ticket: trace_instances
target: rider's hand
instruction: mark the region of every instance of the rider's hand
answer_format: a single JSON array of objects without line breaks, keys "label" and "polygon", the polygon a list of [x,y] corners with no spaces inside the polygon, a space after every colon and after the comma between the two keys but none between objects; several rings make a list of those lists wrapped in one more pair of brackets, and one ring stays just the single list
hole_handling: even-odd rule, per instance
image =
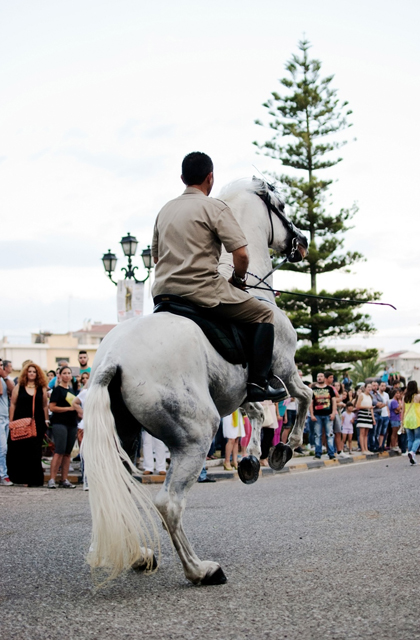
[{"label": "rider's hand", "polygon": [[233,276],[227,281],[235,287],[242,290],[246,290],[246,284],[241,284],[233,278]]}]

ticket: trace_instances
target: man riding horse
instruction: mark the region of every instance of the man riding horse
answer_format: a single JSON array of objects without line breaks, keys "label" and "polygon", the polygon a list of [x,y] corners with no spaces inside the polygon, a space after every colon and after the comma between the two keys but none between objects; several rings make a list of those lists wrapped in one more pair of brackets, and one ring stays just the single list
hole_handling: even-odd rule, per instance
[{"label": "man riding horse", "polygon": [[[187,187],[182,195],[166,204],[159,213],[155,222],[152,247],[152,253],[156,266],[153,296],[172,294],[185,298],[206,310],[208,314],[233,322],[245,323],[252,328],[252,342],[249,360],[249,371],[247,387],[247,400],[252,403],[269,399],[276,402],[286,399],[288,393],[284,386],[274,389],[269,385],[274,341],[274,312],[269,303],[263,302],[245,292],[248,263],[247,240],[231,210],[223,201],[209,197],[214,181],[212,159],[202,152],[192,152],[183,159],[181,179]],[[227,281],[218,271],[222,243],[228,253],[232,253],[233,273]]]}]

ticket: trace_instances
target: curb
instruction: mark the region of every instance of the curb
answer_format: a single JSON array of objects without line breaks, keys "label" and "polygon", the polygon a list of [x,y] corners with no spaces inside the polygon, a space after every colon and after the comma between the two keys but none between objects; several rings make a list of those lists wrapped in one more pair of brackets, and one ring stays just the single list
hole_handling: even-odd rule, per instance
[{"label": "curb", "polygon": [[[305,463],[296,463],[293,459],[289,465],[278,471],[265,467],[260,468],[259,477],[278,475],[288,473],[300,473],[311,470],[335,467],[360,462],[364,462],[395,457],[401,457],[400,453],[393,451],[388,452],[367,454],[359,454],[348,458],[328,460],[315,460]],[[229,480],[240,481],[237,473],[225,472],[220,472],[208,473],[208,476],[216,480]],[[162,482],[162,477],[156,476],[147,476],[147,479],[138,477],[139,480],[145,484],[154,484],[153,478],[158,477],[158,482]]]},{"label": "curb", "polygon": [[293,473],[307,471],[315,469],[334,467],[359,462],[376,460],[384,458],[384,459],[394,457],[400,457],[401,454],[395,451],[389,451],[389,452],[366,454],[360,454],[348,458],[327,460],[324,461],[318,460],[312,462],[297,464],[290,464],[282,469],[281,471],[276,471],[272,469],[264,468],[262,470],[262,476],[283,473]]},{"label": "curb", "polygon": [[[81,475],[76,473],[72,472],[68,474],[67,479],[72,483],[78,485],[76,484],[81,484]],[[44,471],[44,483],[48,482],[50,478],[50,473],[46,471]],[[62,480],[61,474],[57,474],[56,481],[58,482]]]},{"label": "curb", "polygon": [[[260,468],[259,477],[278,475],[288,473],[300,473],[311,470],[328,468],[355,463],[402,456],[399,452],[393,451],[386,452],[367,454],[358,454],[348,458],[327,460],[312,460],[308,462],[298,462],[299,458],[292,459],[289,464],[279,471],[264,467]],[[236,472],[220,471],[216,471],[207,474],[214,480],[239,480],[239,476]],[[140,474],[133,477],[143,484],[162,484],[165,480],[166,476],[156,475],[141,476]],[[80,474],[68,474],[69,481],[75,484],[80,484]],[[45,472],[44,477],[46,483],[50,478],[49,473]],[[213,464],[217,461],[212,461],[211,467],[217,468],[220,464]]]}]

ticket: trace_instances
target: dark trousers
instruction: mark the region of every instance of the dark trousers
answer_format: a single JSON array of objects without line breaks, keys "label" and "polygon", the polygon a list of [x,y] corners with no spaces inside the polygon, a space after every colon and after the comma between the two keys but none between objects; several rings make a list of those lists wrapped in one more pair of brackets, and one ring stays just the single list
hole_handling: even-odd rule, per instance
[{"label": "dark trousers", "polygon": [[272,445],[274,434],[274,429],[269,427],[263,427],[261,430],[261,459],[267,459],[268,457],[269,451]]}]

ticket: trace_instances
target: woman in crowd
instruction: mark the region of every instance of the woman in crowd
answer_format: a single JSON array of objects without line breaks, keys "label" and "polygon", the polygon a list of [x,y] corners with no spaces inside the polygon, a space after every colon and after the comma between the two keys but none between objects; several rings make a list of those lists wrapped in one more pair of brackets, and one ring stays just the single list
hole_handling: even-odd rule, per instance
[{"label": "woman in crowd", "polygon": [[10,421],[34,416],[36,425],[37,436],[20,440],[12,440],[9,433],[7,457],[7,464],[10,480],[16,484],[22,484],[26,486],[42,486],[44,482],[44,474],[41,461],[43,440],[49,422],[48,415],[47,382],[46,376],[38,365],[31,363],[22,369],[17,385],[12,391],[10,410]]},{"label": "woman in crowd", "polygon": [[69,366],[62,366],[59,372],[60,378],[60,382],[53,390],[50,401],[50,410],[52,413],[51,425],[55,447],[55,451],[51,464],[51,473],[47,488],[56,488],[57,486],[55,481],[58,471],[61,465],[61,472],[62,480],[60,484],[63,488],[73,488],[76,486],[71,484],[67,478],[70,464],[70,457],[75,441],[77,433],[77,413],[73,403],[75,396],[71,385],[72,379],[72,372]]},{"label": "woman in crowd", "polygon": [[334,419],[333,428],[336,449],[337,451],[337,455],[341,457],[348,457],[343,453],[344,445],[342,430],[342,421],[341,416],[346,407],[347,399],[347,392],[345,389],[343,384],[339,381],[334,381],[333,387],[336,395],[337,411]]},{"label": "woman in crowd", "polygon": [[86,388],[87,388],[90,376],[90,373],[86,371],[87,372],[82,373],[81,376],[81,388],[82,390]]},{"label": "woman in crowd", "polygon": [[282,428],[281,435],[281,443],[287,443],[290,432],[294,425],[296,419],[297,411],[297,404],[296,399],[293,397],[287,400],[287,409],[284,415]]},{"label": "woman in crowd", "polygon": [[412,465],[417,465],[416,454],[420,446],[420,395],[418,391],[418,386],[416,381],[408,382],[403,404],[402,417],[402,422],[406,431],[407,437],[408,453],[408,457]]},{"label": "woman in crowd", "polygon": [[398,432],[401,426],[401,422],[402,402],[401,403],[402,394],[400,390],[396,390],[391,393],[391,400],[389,404],[390,414],[391,436],[390,446],[392,450],[399,451],[398,444]]},{"label": "woman in crowd", "polygon": [[224,469],[229,471],[236,470],[238,466],[238,459],[239,439],[245,436],[245,431],[243,417],[241,411],[238,409],[230,415],[223,418],[223,435],[227,440],[225,447],[225,454]]},{"label": "woman in crowd", "polygon": [[375,420],[373,410],[372,397],[370,394],[373,386],[369,383],[362,388],[357,400],[356,409],[358,411],[357,418],[357,426],[359,429],[359,433],[360,447],[363,454],[369,454],[367,439],[368,441],[368,435],[369,429],[372,429],[375,424]]},{"label": "woman in crowd", "polygon": [[[277,445],[278,443],[283,442],[287,443],[287,436],[284,441],[281,437],[285,437],[284,432],[285,431],[283,427],[287,422],[287,407],[290,401],[290,398],[276,403],[277,427],[275,426],[273,441],[273,446]],[[290,432],[288,430],[287,434]]]}]

